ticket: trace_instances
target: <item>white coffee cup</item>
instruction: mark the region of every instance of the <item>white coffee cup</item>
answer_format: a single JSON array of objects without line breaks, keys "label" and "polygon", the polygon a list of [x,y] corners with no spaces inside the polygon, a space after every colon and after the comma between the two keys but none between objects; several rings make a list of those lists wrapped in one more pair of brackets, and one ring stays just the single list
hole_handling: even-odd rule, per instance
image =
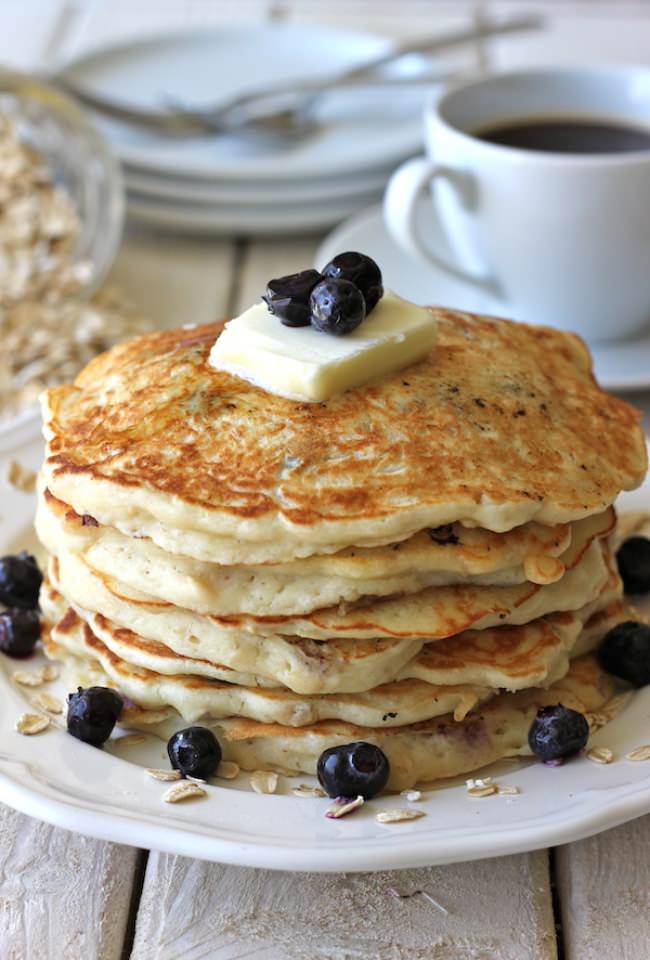
[{"label": "white coffee cup", "polygon": [[[639,331],[650,323],[650,151],[584,154],[554,153],[504,146],[479,139],[474,133],[512,121],[539,118],[589,119],[650,129],[650,69],[633,67],[529,69],[495,76],[448,89],[425,109],[425,131],[428,156],[407,161],[392,177],[385,196],[384,216],[391,235],[408,253],[477,287],[506,305],[512,318],[573,330],[594,341],[624,338]],[[437,217],[454,255],[451,259],[427,246],[418,234],[416,212],[422,192],[433,193],[432,217]]]}]

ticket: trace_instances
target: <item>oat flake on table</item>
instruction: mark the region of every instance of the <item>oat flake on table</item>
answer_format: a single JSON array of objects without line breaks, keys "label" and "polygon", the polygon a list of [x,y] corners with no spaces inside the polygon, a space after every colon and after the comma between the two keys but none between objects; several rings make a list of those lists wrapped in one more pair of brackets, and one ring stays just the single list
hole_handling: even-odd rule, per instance
[{"label": "oat flake on table", "polygon": [[90,264],[75,262],[73,256],[81,222],[67,193],[54,185],[38,154],[21,142],[11,121],[0,113],[0,344],[0,422],[34,406],[43,388],[71,380],[92,357],[121,340],[150,328],[150,324],[115,289],[102,289],[88,301],[79,295],[90,274]]}]

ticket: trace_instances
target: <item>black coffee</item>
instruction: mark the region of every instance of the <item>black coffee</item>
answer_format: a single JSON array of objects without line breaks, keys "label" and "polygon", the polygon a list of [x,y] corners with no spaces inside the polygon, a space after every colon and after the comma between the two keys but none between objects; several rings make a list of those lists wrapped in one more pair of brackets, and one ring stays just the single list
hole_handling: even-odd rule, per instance
[{"label": "black coffee", "polygon": [[650,150],[650,131],[639,127],[605,121],[600,122],[578,118],[534,118],[514,120],[475,131],[473,136],[491,143],[528,150],[560,153],[583,154],[604,154]]}]

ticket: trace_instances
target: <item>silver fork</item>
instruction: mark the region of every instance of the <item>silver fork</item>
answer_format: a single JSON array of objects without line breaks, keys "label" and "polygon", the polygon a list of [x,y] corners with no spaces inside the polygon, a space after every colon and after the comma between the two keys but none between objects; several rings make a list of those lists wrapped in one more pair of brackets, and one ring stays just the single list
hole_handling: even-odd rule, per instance
[{"label": "silver fork", "polygon": [[[81,87],[63,72],[52,79],[57,85],[94,111],[133,126],[174,138],[184,138],[225,133],[288,138],[304,137],[318,129],[319,123],[309,114],[318,98],[325,92],[361,83],[385,85],[418,83],[418,77],[388,78],[375,74],[378,69],[408,54],[435,53],[481,39],[540,28],[543,22],[538,15],[522,15],[497,23],[483,23],[423,40],[404,43],[362,65],[332,76],[283,84],[269,89],[252,91],[236,97],[223,104],[201,109],[189,108],[177,103],[168,103],[165,109],[157,111],[133,107],[109,99]],[[291,104],[273,108],[273,99],[294,97]],[[439,81],[445,77],[423,78],[423,82]]]}]

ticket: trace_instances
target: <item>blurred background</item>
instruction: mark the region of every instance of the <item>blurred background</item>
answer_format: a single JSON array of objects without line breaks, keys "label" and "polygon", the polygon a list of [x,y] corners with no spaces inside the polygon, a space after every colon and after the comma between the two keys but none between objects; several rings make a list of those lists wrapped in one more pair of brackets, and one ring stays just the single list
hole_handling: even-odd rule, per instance
[{"label": "blurred background", "polygon": [[[67,378],[97,350],[140,329],[208,321],[235,313],[258,298],[269,278],[312,266],[342,248],[376,252],[404,294],[416,290],[412,298],[455,305],[464,292],[448,284],[438,297],[422,284],[421,267],[399,258],[384,235],[380,203],[392,170],[423,149],[422,110],[427,99],[456,79],[532,64],[650,63],[650,2],[591,0],[481,0],[1,0],[0,23],[0,200],[0,446],[34,423],[34,399],[44,384]],[[446,37],[448,46],[414,53],[346,80],[343,75],[395,50]],[[629,390],[624,357],[606,385]]]}]

